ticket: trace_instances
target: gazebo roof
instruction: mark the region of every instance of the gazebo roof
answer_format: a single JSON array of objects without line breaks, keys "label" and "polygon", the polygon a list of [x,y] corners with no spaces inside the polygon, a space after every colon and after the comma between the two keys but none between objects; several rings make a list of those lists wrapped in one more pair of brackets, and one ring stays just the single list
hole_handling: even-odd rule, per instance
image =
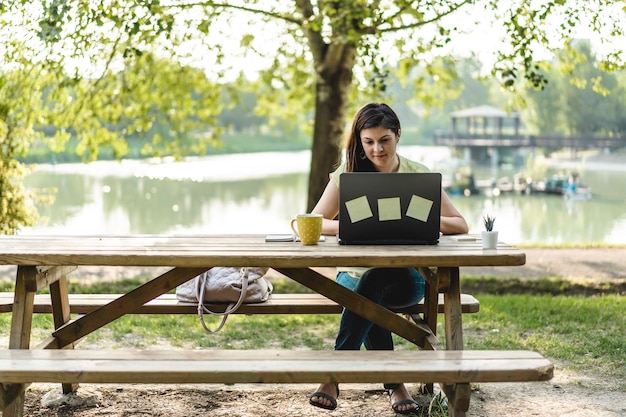
[{"label": "gazebo roof", "polygon": [[503,118],[510,117],[506,111],[491,106],[484,105],[470,108],[451,112],[450,116],[453,118],[461,118],[482,117],[486,117]]}]

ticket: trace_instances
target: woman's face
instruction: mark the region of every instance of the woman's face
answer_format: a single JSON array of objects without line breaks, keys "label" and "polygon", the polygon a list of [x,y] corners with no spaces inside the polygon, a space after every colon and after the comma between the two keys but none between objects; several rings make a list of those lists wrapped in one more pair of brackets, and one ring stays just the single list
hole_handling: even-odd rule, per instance
[{"label": "woman's face", "polygon": [[398,164],[399,163],[396,154],[397,143],[399,142],[399,137],[390,129],[382,127],[374,127],[372,128],[362,129],[360,133],[361,141],[364,150],[367,157],[379,172],[389,172],[397,170]]}]

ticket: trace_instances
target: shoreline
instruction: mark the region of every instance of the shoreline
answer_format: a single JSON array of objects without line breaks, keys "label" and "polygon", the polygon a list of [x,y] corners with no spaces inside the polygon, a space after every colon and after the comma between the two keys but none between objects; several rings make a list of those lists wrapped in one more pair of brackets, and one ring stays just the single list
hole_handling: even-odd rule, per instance
[{"label": "shoreline", "polygon": [[[207,181],[234,181],[249,178],[259,178],[309,172],[310,160],[310,149],[301,151],[272,151],[187,157],[179,162],[170,157],[158,158],[110,160],[85,163],[80,162],[55,164],[31,164],[35,171],[52,171],[66,173],[77,173],[97,177],[103,175],[102,170],[110,174],[110,170],[99,168],[114,165],[116,176],[132,176],[165,179]],[[550,167],[583,170],[626,171],[626,149],[605,155],[601,150],[580,151],[575,158],[564,152],[553,153],[549,158],[541,157],[536,159]],[[408,145],[399,149],[400,154],[431,167],[450,160],[448,147],[430,146],[434,150],[427,155],[422,151],[429,146],[419,145]],[[281,165],[271,165],[271,171],[261,170],[258,164],[259,158],[265,158],[290,153],[291,158],[281,158]],[[236,157],[238,170],[234,172],[231,168]],[[185,167],[184,172],[178,169],[183,163]]]}]

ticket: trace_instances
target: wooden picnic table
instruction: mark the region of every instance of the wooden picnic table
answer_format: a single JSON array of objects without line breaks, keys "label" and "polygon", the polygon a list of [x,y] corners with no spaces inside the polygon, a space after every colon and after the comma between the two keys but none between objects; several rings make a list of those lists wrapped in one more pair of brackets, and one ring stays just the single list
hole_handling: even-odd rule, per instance
[{"label": "wooden picnic table", "polygon": [[[385,327],[423,349],[442,350],[442,345],[436,335],[437,314],[439,293],[444,295],[445,350],[463,350],[463,338],[459,268],[463,266],[512,266],[525,264],[525,253],[500,242],[496,250],[482,250],[480,239],[464,242],[443,235],[438,245],[417,246],[401,245],[367,246],[341,246],[333,236],[315,246],[305,246],[295,242],[265,242],[265,235],[133,235],[129,236],[16,236],[0,237],[0,264],[17,266],[9,349],[67,349],[89,334],[115,320],[138,309],[145,304],[213,266],[265,266],[275,270],[381,326]],[[338,267],[342,266],[387,267],[418,267],[426,280],[423,321],[410,321],[370,301],[317,272],[313,267]],[[133,266],[172,267],[168,271],[148,281],[108,304],[75,319],[71,319],[66,275],[82,266]],[[46,286],[50,289],[55,330],[39,346],[30,346],[34,294]],[[12,383],[2,385],[4,417],[22,416],[24,385]],[[446,384],[444,390],[449,397],[469,403],[469,383],[457,390],[454,384]]]}]

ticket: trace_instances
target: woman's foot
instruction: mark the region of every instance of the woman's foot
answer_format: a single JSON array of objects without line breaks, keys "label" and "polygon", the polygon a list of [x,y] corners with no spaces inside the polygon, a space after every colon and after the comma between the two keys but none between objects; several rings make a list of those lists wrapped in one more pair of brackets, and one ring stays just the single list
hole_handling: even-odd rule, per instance
[{"label": "woman's foot", "polygon": [[410,414],[418,410],[418,403],[414,401],[412,397],[409,393],[404,384],[400,384],[400,386],[393,390],[388,390],[393,411],[397,413],[404,414]]},{"label": "woman's foot", "polygon": [[310,404],[314,406],[329,410],[334,410],[337,406],[337,399],[339,395],[339,389],[337,384],[328,383],[330,384],[321,384],[316,392],[311,395],[309,399]]}]

